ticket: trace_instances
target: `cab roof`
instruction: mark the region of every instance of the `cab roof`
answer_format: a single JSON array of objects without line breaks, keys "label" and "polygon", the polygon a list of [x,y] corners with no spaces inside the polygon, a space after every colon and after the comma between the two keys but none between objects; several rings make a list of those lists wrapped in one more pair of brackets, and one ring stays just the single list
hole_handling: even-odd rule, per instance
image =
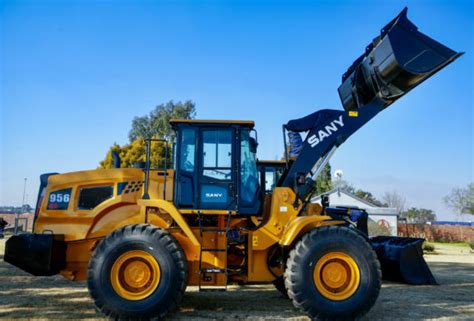
[{"label": "cab roof", "polygon": [[254,121],[246,120],[213,120],[191,119],[170,119],[170,124],[174,126],[180,124],[197,124],[218,125],[238,125],[246,127],[253,128],[255,124]]}]

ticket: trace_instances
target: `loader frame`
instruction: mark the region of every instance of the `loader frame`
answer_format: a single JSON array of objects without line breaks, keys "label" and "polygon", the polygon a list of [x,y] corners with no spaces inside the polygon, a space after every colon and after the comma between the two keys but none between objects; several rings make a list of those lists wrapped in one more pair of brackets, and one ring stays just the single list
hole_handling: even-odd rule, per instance
[{"label": "loader frame", "polygon": [[[325,198],[318,204],[310,204],[310,198],[318,176],[338,147],[376,115],[414,88],[462,55],[421,33],[408,18],[406,8],[385,27],[343,75],[338,91],[344,110],[325,109],[283,125],[285,163],[258,162],[256,158],[257,138],[253,121],[173,120],[169,122],[177,134],[175,168],[168,167],[169,143],[160,139],[145,139],[146,159],[144,167],[121,168],[118,153],[113,154],[115,168],[60,174],[46,174],[41,176],[33,234],[15,235],[7,241],[4,260],[35,275],[54,275],[59,273],[71,280],[88,280],[88,287],[96,307],[112,318],[162,318],[176,306],[188,285],[196,285],[201,290],[225,290],[230,282],[242,284],[274,282],[276,287],[312,318],[331,319],[356,319],[368,311],[376,301],[381,285],[380,261],[393,277],[415,284],[437,284],[422,256],[421,239],[379,238],[372,241],[367,236],[367,212],[358,208],[331,207]],[[307,132],[300,154],[290,159],[286,149],[286,131]],[[152,144],[165,144],[164,168],[151,168]],[[265,166],[284,169],[274,188],[265,189]]]}]

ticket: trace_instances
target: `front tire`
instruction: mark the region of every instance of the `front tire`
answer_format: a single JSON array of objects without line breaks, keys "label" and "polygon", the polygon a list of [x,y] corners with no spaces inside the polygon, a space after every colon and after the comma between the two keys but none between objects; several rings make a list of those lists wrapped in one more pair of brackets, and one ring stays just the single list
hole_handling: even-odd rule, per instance
[{"label": "front tire", "polygon": [[341,226],[320,227],[309,232],[298,242],[290,253],[285,272],[285,283],[290,298],[295,306],[303,311],[312,318],[317,320],[336,319],[344,319],[351,320],[362,316],[373,306],[379,294],[381,283],[381,273],[380,266],[375,253],[368,242],[354,231],[346,227]]},{"label": "front tire", "polygon": [[178,242],[166,231],[144,224],[126,226],[109,234],[99,245],[95,250],[89,263],[88,272],[88,286],[90,294],[97,308],[104,314],[113,319],[161,319],[176,307],[180,301],[186,288],[187,276],[187,262],[184,254]]}]

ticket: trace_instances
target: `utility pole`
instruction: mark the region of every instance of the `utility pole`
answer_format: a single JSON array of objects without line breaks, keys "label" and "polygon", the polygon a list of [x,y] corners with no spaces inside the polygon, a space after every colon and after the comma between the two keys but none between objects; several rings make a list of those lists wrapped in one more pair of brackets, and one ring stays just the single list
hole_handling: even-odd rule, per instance
[{"label": "utility pole", "polygon": [[[25,208],[25,202],[26,188],[27,178],[24,178],[24,182],[23,195],[22,199],[21,212],[23,212]],[[18,232],[18,228],[20,216],[21,213],[17,212],[16,214],[15,225],[14,234],[17,234]]]}]

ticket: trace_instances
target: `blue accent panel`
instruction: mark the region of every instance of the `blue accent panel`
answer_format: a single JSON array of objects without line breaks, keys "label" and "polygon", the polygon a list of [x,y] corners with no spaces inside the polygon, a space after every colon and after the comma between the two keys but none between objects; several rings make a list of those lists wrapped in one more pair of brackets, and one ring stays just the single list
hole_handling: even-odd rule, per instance
[{"label": "blue accent panel", "polygon": [[193,178],[188,176],[183,175],[182,174],[178,181],[179,183],[179,187],[177,195],[177,202],[179,206],[190,206],[192,207],[194,200],[194,189]]},{"label": "blue accent panel", "polygon": [[350,218],[353,222],[357,222],[358,221],[360,217],[361,217],[366,213],[362,210],[354,209],[350,209]]},{"label": "blue accent panel", "polygon": [[222,186],[210,185],[202,185],[201,191],[201,195],[200,197],[201,203],[227,203],[228,199],[228,193],[227,188],[221,187]]},{"label": "blue accent panel", "polygon": [[122,183],[118,183],[117,190],[117,195],[121,195],[126,186],[127,186],[128,182],[120,182]]}]

